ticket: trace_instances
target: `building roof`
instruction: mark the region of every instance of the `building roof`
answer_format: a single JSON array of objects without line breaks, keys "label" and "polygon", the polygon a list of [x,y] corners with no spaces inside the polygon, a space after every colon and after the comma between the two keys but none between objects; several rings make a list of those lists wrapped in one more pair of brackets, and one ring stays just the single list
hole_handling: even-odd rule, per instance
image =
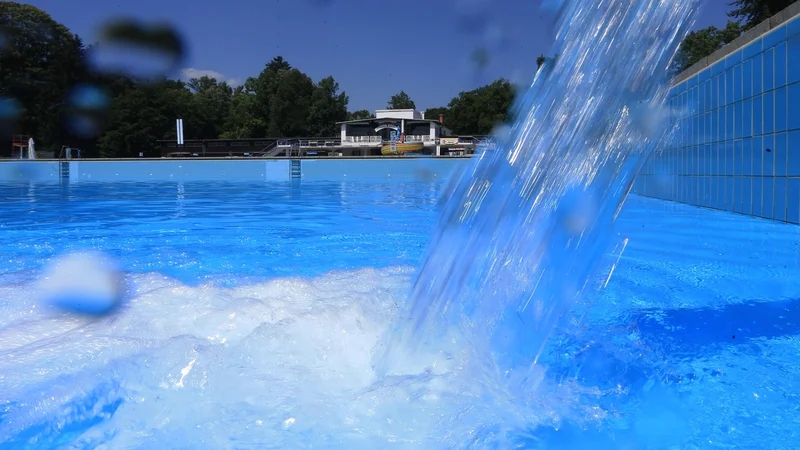
[{"label": "building roof", "polygon": [[392,118],[371,118],[369,119],[364,119],[352,120],[348,121],[336,122],[336,124],[350,124],[359,123],[368,124],[372,122],[398,122],[404,120],[407,122],[424,122],[428,123],[432,122],[442,125],[438,120],[428,119],[414,119]]}]

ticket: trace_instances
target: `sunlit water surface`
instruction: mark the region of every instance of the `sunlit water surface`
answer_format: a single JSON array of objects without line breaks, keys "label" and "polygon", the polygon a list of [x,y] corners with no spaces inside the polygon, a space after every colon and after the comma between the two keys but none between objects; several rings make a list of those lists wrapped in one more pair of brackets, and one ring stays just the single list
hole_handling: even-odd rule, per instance
[{"label": "sunlit water surface", "polygon": [[[414,448],[507,448],[516,444],[529,448],[791,448],[798,420],[797,391],[800,324],[800,279],[795,277],[799,235],[795,227],[635,197],[629,199],[612,234],[630,240],[622,255],[608,253],[606,268],[618,261],[607,288],[575,305],[548,342],[527,397],[508,392],[480,374],[494,370],[460,353],[429,368],[427,356],[405,376],[375,382],[371,352],[405,302],[415,269],[436,219],[438,184],[397,182],[384,184],[307,182],[298,184],[201,182],[180,183],[102,183],[1,185],[0,248],[0,438],[3,448],[100,448]],[[132,284],[130,301],[120,314],[96,321],[44,312],[35,306],[34,280],[48,261],[63,251],[97,248],[121,260]]]}]

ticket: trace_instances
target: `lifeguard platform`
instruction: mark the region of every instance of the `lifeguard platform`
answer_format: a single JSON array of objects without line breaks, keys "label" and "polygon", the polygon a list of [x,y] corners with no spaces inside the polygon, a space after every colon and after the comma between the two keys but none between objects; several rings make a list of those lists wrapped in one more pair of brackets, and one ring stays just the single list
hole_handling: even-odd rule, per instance
[{"label": "lifeguard platform", "polygon": [[24,135],[12,135],[12,144],[11,159],[25,159],[27,156],[27,151],[29,143],[30,136]]}]

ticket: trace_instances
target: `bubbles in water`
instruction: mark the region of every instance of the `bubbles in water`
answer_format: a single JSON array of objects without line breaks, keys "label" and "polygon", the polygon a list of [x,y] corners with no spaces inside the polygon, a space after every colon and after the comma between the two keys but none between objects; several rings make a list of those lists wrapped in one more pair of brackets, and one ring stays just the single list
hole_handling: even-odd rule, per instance
[{"label": "bubbles in water", "polygon": [[99,135],[102,129],[102,125],[109,105],[109,98],[105,91],[93,85],[83,84],[74,87],[68,95],[67,104],[69,109],[68,116],[68,126],[71,132],[80,137],[93,137]]},{"label": "bubbles in water", "polygon": [[56,308],[75,313],[96,316],[106,315],[114,311],[121,305],[125,291],[124,278],[117,264],[109,258],[99,253],[92,252],[70,254],[57,259],[50,263],[39,285],[39,296],[42,303]]},{"label": "bubbles in water", "polygon": [[185,55],[185,46],[181,37],[175,29],[167,24],[150,24],[142,23],[132,20],[118,20],[108,24],[101,29],[99,42],[97,46],[93,47],[87,56],[91,66],[98,72],[123,73],[142,78],[158,77],[172,73],[179,68]]}]

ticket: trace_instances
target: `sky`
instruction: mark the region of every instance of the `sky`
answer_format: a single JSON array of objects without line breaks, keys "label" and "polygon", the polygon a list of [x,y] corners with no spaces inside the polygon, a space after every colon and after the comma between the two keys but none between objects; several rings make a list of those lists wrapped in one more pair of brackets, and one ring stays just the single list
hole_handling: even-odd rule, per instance
[{"label": "sky", "polygon": [[[539,0],[412,0],[385,2],[372,0],[159,0],[34,0],[26,2],[41,9],[82,37],[87,44],[96,41],[99,29],[110,20],[124,18],[171,24],[188,44],[189,51],[174,76],[184,78],[208,75],[237,85],[250,76],[256,76],[273,57],[281,56],[316,81],[332,75],[350,98],[349,110],[384,108],[390,97],[403,89],[415,102],[418,110],[445,105],[460,92],[470,90],[501,77],[517,82],[527,81],[535,72],[537,56],[548,53],[552,43],[553,23],[540,9]],[[705,0],[695,28],[725,25],[729,0]],[[490,58],[482,70],[477,70],[472,58],[479,51],[486,51]]]}]

